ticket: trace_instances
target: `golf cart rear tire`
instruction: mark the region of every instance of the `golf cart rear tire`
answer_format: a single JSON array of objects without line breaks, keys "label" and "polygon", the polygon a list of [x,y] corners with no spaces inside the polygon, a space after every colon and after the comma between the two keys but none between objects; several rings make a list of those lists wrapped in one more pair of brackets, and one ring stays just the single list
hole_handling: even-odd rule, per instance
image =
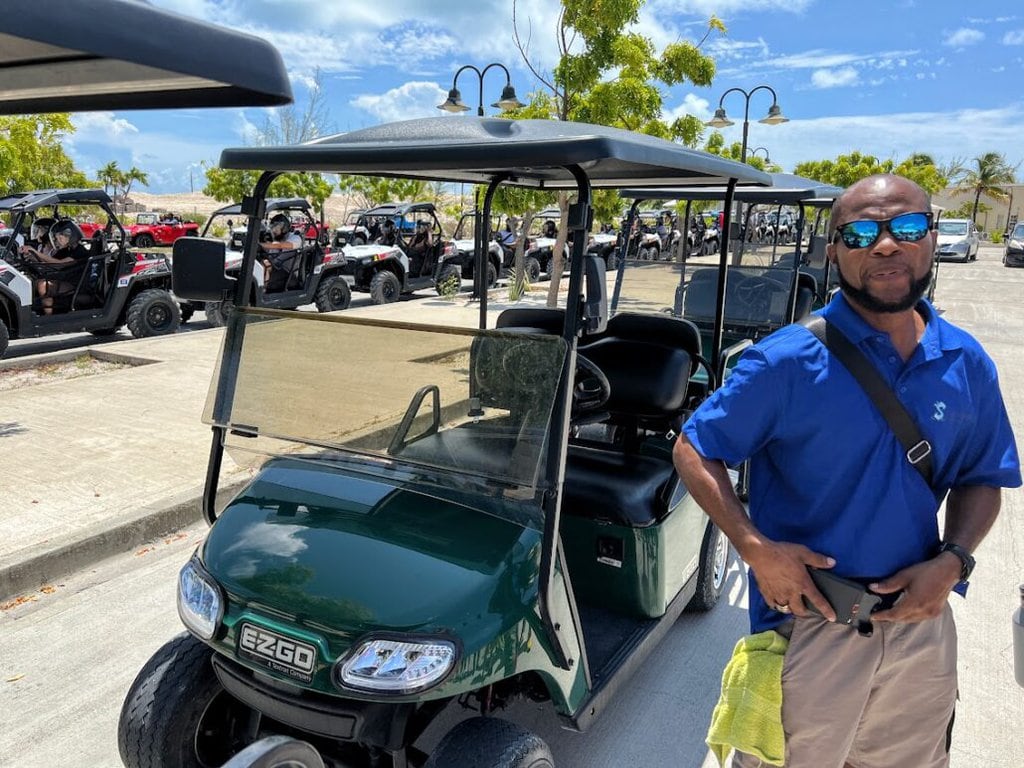
[{"label": "golf cart rear tire", "polygon": [[206,302],[204,309],[207,320],[211,326],[222,327],[226,325],[228,320],[233,312],[235,306],[232,300],[228,299],[218,302]]},{"label": "golf cart rear tire", "polygon": [[[222,765],[235,750],[226,744],[227,739],[211,738],[208,742],[197,744],[198,729],[206,714],[216,712],[210,708],[221,697],[227,697],[217,678],[210,661],[213,652],[204,644],[186,632],[179,635],[157,650],[136,677],[125,698],[118,721],[117,737],[120,756],[125,768],[199,768],[204,765]],[[201,761],[196,749],[209,749],[217,754],[204,754]]]},{"label": "golf cart rear tire", "polygon": [[175,333],[180,325],[181,317],[178,305],[168,291],[155,288],[142,291],[130,302],[127,314],[127,325],[134,338],[143,338]]},{"label": "golf cart rear tire", "polygon": [[727,537],[714,523],[709,522],[701,546],[696,592],[685,609],[691,612],[705,612],[711,610],[717,603],[724,589],[725,578],[730,558],[731,546]]},{"label": "golf cart rear tire", "polygon": [[10,335],[6,323],[0,318],[0,358],[4,355],[9,345]]},{"label": "golf cart rear tire", "polygon": [[398,277],[392,272],[386,269],[382,269],[375,274],[371,280],[370,285],[370,293],[373,304],[385,304],[394,302],[399,300],[401,292],[401,286]]},{"label": "golf cart rear tire", "polygon": [[498,269],[492,262],[488,262],[486,270],[486,287],[490,289],[497,286],[498,278]]},{"label": "golf cart rear tire", "polygon": [[549,748],[541,738],[527,730],[509,721],[491,717],[475,717],[459,723],[443,738],[426,763],[424,768],[554,768],[554,759]]},{"label": "golf cart rear tire", "polygon": [[319,312],[327,312],[344,310],[348,308],[351,302],[351,289],[342,275],[332,275],[322,281],[316,293],[315,304]]}]

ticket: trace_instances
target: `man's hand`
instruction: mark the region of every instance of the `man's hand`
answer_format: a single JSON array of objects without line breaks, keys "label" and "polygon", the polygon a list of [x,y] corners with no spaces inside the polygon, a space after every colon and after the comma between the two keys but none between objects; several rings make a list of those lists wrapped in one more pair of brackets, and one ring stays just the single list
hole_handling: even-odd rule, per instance
[{"label": "man's hand", "polygon": [[801,616],[811,615],[803,603],[804,597],[817,608],[827,620],[836,621],[835,611],[814,584],[807,570],[808,566],[820,569],[830,569],[836,564],[832,558],[815,552],[803,545],[781,542],[771,542],[760,545],[756,554],[747,554],[745,559],[755,574],[759,588],[769,606],[779,607],[784,606],[788,609],[783,612]]},{"label": "man's hand", "polygon": [[929,560],[904,568],[881,582],[870,585],[870,589],[879,594],[890,594],[902,591],[902,595],[890,609],[877,611],[871,615],[872,620],[885,621],[918,622],[935,618],[942,613],[951,589],[959,580],[961,565],[959,558],[948,552]]}]

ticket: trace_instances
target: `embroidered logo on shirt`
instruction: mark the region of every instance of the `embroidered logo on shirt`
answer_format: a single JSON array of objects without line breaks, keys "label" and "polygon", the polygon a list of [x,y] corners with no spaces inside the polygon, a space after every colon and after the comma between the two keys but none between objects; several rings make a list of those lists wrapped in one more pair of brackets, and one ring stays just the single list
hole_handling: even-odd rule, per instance
[{"label": "embroidered logo on shirt", "polygon": [[944,418],[944,413],[947,406],[943,401],[938,401],[934,403],[935,410],[933,414],[933,419],[937,421],[942,421]]}]

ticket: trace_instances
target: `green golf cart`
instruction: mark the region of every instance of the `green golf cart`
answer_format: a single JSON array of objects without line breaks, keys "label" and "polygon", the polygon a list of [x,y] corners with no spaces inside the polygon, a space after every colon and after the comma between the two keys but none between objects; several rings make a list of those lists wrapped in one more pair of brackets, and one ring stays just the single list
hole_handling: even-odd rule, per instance
[{"label": "green golf cart", "polygon": [[[174,291],[190,301],[236,300],[205,412],[213,433],[203,509],[212,528],[178,579],[178,611],[188,631],[164,645],[145,666],[127,694],[119,724],[120,753],[127,766],[216,766],[265,737],[293,737],[313,746],[328,765],[379,768],[554,765],[550,751],[540,738],[497,714],[518,697],[542,703],[569,728],[587,729],[687,607],[710,610],[722,592],[730,545],[681,486],[671,463],[671,435],[708,388],[691,386],[703,358],[700,332],[680,317],[621,312],[609,319],[605,263],[586,251],[592,186],[727,184],[726,203],[736,182],[769,184],[770,178],[752,168],[644,135],[603,127],[562,122],[462,117],[415,120],[365,129],[303,145],[224,150],[221,166],[265,170],[246,206],[249,235],[237,281],[224,275],[223,243],[184,238],[174,247]],[[564,306],[506,308],[488,328],[487,291],[480,291],[478,329],[287,312],[246,302],[267,188],[281,171],[315,171],[404,176],[487,185],[481,216],[487,222],[495,190],[502,182],[576,193],[568,216],[574,250]],[[254,478],[217,515],[214,504],[223,454],[255,470]],[[420,736],[451,706],[467,714],[427,753]],[[311,381],[329,381],[348,395],[333,411],[309,395]]]}]

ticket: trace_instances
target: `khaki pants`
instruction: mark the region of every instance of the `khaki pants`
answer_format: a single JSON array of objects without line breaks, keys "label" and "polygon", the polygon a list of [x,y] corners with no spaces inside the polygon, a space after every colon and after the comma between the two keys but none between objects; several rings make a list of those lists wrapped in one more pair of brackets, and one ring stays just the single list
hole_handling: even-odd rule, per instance
[{"label": "khaki pants", "polygon": [[[875,622],[873,637],[862,637],[852,628],[827,622],[819,617],[799,618],[778,628],[782,634],[792,631],[783,666],[783,722],[786,738],[786,768],[946,768],[949,763],[947,744],[957,693],[957,637],[951,610],[948,604],[940,618],[920,623]],[[732,768],[768,768],[767,764],[747,754],[735,753]]]}]

